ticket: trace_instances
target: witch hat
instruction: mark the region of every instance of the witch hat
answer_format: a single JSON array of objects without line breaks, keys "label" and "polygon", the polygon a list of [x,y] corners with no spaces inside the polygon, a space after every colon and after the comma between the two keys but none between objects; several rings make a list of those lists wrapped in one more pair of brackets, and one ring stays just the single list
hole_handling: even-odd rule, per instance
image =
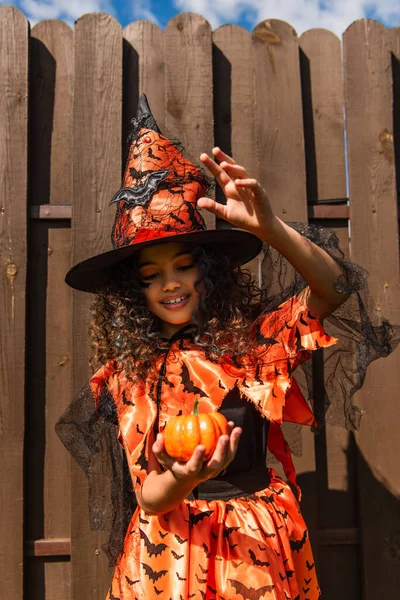
[{"label": "witch hat", "polygon": [[208,188],[207,180],[200,169],[184,157],[180,149],[162,134],[151,112],[146,96],[142,95],[139,100],[136,118],[132,119],[132,128],[129,138],[129,152],[122,187],[110,201],[117,206],[116,214],[111,236],[113,249],[85,260],[70,269],[66,276],[66,283],[76,289],[88,292],[97,292],[112,278],[115,267],[146,246],[157,243],[176,242],[197,245],[214,245],[233,257],[237,264],[245,264],[260,252],[262,243],[258,238],[249,232],[236,229],[226,230],[207,230],[203,219],[196,207],[197,199],[205,195]]}]

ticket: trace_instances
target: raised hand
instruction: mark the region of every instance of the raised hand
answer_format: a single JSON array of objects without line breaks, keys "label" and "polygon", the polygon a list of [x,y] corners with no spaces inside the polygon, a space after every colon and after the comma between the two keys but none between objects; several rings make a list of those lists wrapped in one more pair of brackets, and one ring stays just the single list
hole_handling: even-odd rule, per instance
[{"label": "raised hand", "polygon": [[239,165],[229,156],[216,146],[212,151],[213,155],[219,164],[205,153],[200,156],[201,161],[215,177],[226,198],[226,205],[220,204],[209,198],[204,197],[199,199],[197,204],[199,208],[204,208],[215,215],[228,221],[236,227],[244,229],[264,239],[274,226],[276,218],[272,210],[266,193],[257,180],[250,178],[245,168]]},{"label": "raised hand", "polygon": [[165,449],[163,435],[159,433],[152,447],[152,449],[160,464],[169,469],[177,480],[188,479],[193,479],[198,482],[206,480],[216,476],[219,473],[232,461],[236,453],[242,429],[234,426],[233,422],[228,422],[229,434],[220,436],[213,454],[209,461],[204,462],[204,456],[205,450],[204,446],[197,446],[193,453],[191,458],[186,463],[180,462],[168,455]]}]

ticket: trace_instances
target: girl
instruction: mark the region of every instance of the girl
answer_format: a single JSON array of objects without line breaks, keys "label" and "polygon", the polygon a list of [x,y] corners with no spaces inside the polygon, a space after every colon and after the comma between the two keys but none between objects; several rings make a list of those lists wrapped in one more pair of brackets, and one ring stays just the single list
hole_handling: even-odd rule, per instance
[{"label": "girl", "polygon": [[[114,507],[110,555],[118,554],[108,600],[250,599],[315,600],[320,594],[308,533],[299,509],[300,491],[296,484],[291,454],[279,427],[283,420],[316,426],[315,418],[291,372],[309,356],[307,351],[334,345],[336,340],[325,333],[319,322],[347,300],[351,286],[344,284],[343,264],[276,217],[260,184],[220,148],[213,148],[214,159],[203,153],[200,159],[217,181],[227,199],[224,206],[204,196],[207,187],[205,178],[159,130],[146,101],[142,96],[133,126],[123,188],[113,198],[118,207],[112,234],[114,250],[75,265],[65,279],[73,288],[97,293],[92,309],[91,332],[95,351],[93,359],[102,365],[58,424],[59,435],[93,479],[95,456],[107,445],[112,454]],[[200,412],[221,411],[229,421],[228,434],[220,437],[211,458],[205,461],[205,446],[197,446],[187,463],[179,462],[166,453],[163,431],[171,416],[191,414],[196,400]],[[268,310],[264,294],[240,266],[258,254],[264,241],[292,264],[303,280],[292,297],[281,296],[275,310]],[[115,438],[103,428],[116,426],[137,501],[134,513],[122,505],[122,498],[134,496],[123,480]],[[197,206],[212,212],[241,230],[207,231]],[[267,447],[283,464],[288,484],[266,467]],[[117,531],[127,513],[129,517],[122,550],[115,552]],[[92,502],[91,513],[97,527],[102,525],[104,506]],[[78,421],[77,435],[71,435],[71,427]]]}]

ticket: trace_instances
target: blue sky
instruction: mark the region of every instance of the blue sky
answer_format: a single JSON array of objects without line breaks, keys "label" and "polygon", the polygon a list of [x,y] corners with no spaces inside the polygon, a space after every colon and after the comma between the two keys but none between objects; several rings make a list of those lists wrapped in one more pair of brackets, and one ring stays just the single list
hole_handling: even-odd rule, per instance
[{"label": "blue sky", "polygon": [[88,12],[103,11],[113,14],[123,26],[135,20],[146,19],[156,23],[163,29],[172,17],[180,12],[187,11],[197,12],[205,17],[214,29],[221,25],[228,23],[238,24],[250,30],[263,19],[277,18],[289,22],[300,34],[309,28],[320,27],[330,29],[340,36],[353,21],[364,17],[376,19],[388,27],[400,26],[400,2],[396,0],[132,0],[127,2],[122,0],[13,0],[6,2],[0,0],[0,4],[13,4],[23,11],[32,24],[45,19],[61,19],[73,26],[74,20]]}]

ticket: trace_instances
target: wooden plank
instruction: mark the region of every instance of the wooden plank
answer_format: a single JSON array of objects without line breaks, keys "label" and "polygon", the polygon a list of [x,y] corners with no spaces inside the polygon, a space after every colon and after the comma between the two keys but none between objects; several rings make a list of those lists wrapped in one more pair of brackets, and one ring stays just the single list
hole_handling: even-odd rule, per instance
[{"label": "wooden plank", "polygon": [[260,160],[260,181],[267,191],[277,216],[290,221],[307,221],[306,196],[306,182],[301,87],[299,60],[299,48],[297,34],[291,26],[283,21],[270,20],[261,22],[253,31],[255,69],[256,119],[257,143]]},{"label": "wooden plank", "polygon": [[[353,24],[344,34],[344,50],[346,117],[347,126],[352,240],[351,247],[352,259],[368,269],[370,290],[376,304],[375,316],[376,324],[380,324],[384,317],[395,323],[400,323],[399,300],[399,256],[398,219],[394,161],[391,140],[393,122],[392,93],[391,45],[387,30],[375,21],[362,20]],[[393,559],[400,522],[397,499],[400,492],[400,478],[398,466],[398,456],[400,452],[398,390],[400,385],[399,354],[399,349],[388,358],[374,363],[369,369],[365,383],[356,400],[364,412],[360,430],[357,435],[358,455],[359,514],[362,525],[362,563],[364,575],[364,598],[368,600],[380,596],[394,597],[398,594],[399,578],[398,561]]]},{"label": "wooden plank", "polygon": [[213,32],[213,61],[214,101],[215,143],[229,153],[255,177],[258,177],[258,163],[257,150],[255,142],[255,132],[254,70],[252,43],[251,34],[243,28],[235,25],[224,25]]},{"label": "wooden plank", "polygon": [[[190,159],[196,164],[200,164],[199,156],[203,152],[210,153],[213,146],[212,66],[212,50],[211,29],[209,24],[202,16],[192,13],[182,13],[170,20],[164,31],[165,55],[165,93],[166,107],[165,122],[170,133],[182,142]],[[202,213],[208,228],[215,228],[215,217],[204,210]]]},{"label": "wooden plank", "polygon": [[[46,306],[48,251],[48,223],[39,221],[30,222],[28,253],[29,259],[27,276],[26,345],[26,371],[25,438],[24,485],[25,508],[24,515],[24,534],[26,539],[36,539],[44,537],[44,502],[45,486],[44,481],[46,442]],[[24,568],[24,585],[34,591],[33,600],[39,599],[45,595],[44,566],[42,561],[26,560]]]},{"label": "wooden plank", "polygon": [[[42,538],[44,539],[30,540],[26,542],[26,556],[44,557],[65,556],[69,556],[71,553],[71,538],[59,538],[49,539]],[[59,596],[63,600],[64,600],[64,596]]]},{"label": "wooden plank", "polygon": [[[72,290],[65,285],[64,277],[71,264],[71,229],[50,229],[48,241],[48,270],[46,320],[46,430],[44,466],[44,538],[69,538],[71,534],[71,494],[64,491],[71,489],[71,460],[55,432],[54,424],[72,399]],[[71,580],[71,563],[59,564],[52,562],[45,565],[45,587],[47,599],[58,598],[65,600],[72,599]]]},{"label": "wooden plank", "polygon": [[348,220],[350,216],[349,206],[345,205],[335,204],[321,204],[317,205],[308,205],[308,215],[309,219],[336,219],[344,219]]},{"label": "wooden plank", "polygon": [[355,545],[359,543],[359,532],[357,528],[344,528],[340,529],[327,529],[318,531],[319,544],[324,546],[347,545]]},{"label": "wooden plank", "polygon": [[[333,591],[341,590],[341,600],[353,600],[359,597],[361,590],[358,567],[358,543],[357,496],[355,470],[355,458],[353,438],[345,428],[332,425],[331,421],[336,423],[332,410],[328,410],[325,427],[315,439],[316,466],[317,470],[318,526],[321,528],[318,533],[318,559],[320,583],[324,598],[335,598]],[[339,239],[339,244],[346,257],[349,258],[349,232],[347,220],[333,221],[328,222],[319,220],[318,224],[333,230]],[[323,373],[325,381],[329,378],[330,372],[326,361],[319,373]],[[327,331],[340,338],[343,332],[327,327]],[[328,348],[318,360],[330,356]],[[344,556],[346,556],[346,565],[342,566]],[[339,567],[332,570],[332,563]],[[350,544],[351,548],[342,548]],[[336,400],[330,396],[330,401]],[[327,550],[326,546],[333,546]],[[323,397],[317,397],[323,401]]]},{"label": "wooden plank", "polygon": [[51,559],[44,562],[44,576],[46,593],[46,597],[50,600],[56,598],[60,600],[73,600],[71,582],[71,562],[65,558],[67,557],[59,557],[57,562]]},{"label": "wooden plank", "polygon": [[[260,163],[259,168],[259,180],[267,191],[273,208],[278,217],[291,221],[307,221],[306,177],[305,170],[302,106],[298,39],[293,27],[282,21],[271,20],[261,22],[253,31],[255,71],[256,122],[257,142]],[[303,491],[302,511],[309,527],[311,540],[316,539],[317,524],[317,500],[314,449],[314,436],[307,427],[301,430],[301,455],[294,458],[299,483]],[[267,281],[270,277],[268,263],[263,262],[263,278]]]},{"label": "wooden plank", "polygon": [[[251,34],[243,28],[235,25],[224,25],[213,32],[213,76],[214,98],[214,123],[215,145],[220,147],[234,157],[236,161],[247,169],[251,176],[258,177],[258,159],[256,146],[254,88],[254,68],[252,42]],[[247,266],[252,272],[256,280],[258,280],[260,259],[256,257]],[[226,199],[217,185],[216,192],[216,200],[224,203]],[[217,219],[216,228],[222,228],[231,227],[225,220]]]},{"label": "wooden plank", "polygon": [[164,53],[164,40],[163,33],[158,26],[148,21],[135,21],[123,29],[124,42],[123,63],[123,141],[127,139],[130,128],[130,121],[136,115],[137,101],[142,92],[146,94],[153,114],[162,130],[165,124],[165,76]]},{"label": "wooden plank", "polygon": [[72,205],[70,204],[57,205],[47,204],[40,205],[32,205],[30,208],[30,219],[53,219],[60,220],[64,219],[67,220],[72,218]]},{"label": "wooden plank", "polygon": [[[355,468],[354,462],[353,439],[345,428],[332,425],[331,421],[336,422],[332,412],[328,410],[327,417],[327,422],[323,432],[316,439],[316,447],[318,478],[319,516],[319,525],[324,528],[354,528],[357,523],[356,511]],[[340,247],[347,259],[349,259],[349,235],[348,222],[344,220],[325,222],[320,220],[317,224],[334,231],[338,238]],[[342,332],[333,330],[332,335],[341,337]],[[324,376],[326,381],[330,374],[325,366]],[[328,208],[326,205],[320,208]],[[330,397],[331,402],[335,399]]]},{"label": "wooden plank", "polygon": [[393,78],[393,135],[395,161],[396,176],[398,197],[400,197],[400,27],[392,27],[388,32],[392,54],[391,53],[391,58]]},{"label": "wooden plank", "polygon": [[33,27],[31,37],[30,117],[30,203],[34,204],[47,202],[55,204],[65,204],[71,202],[72,194],[72,156],[73,130],[72,126],[73,98],[73,32],[63,21],[47,20],[39,23]]},{"label": "wooden plank", "polygon": [[[103,13],[86,14],[77,21],[75,28],[75,89],[74,112],[73,241],[73,263],[111,248],[110,237],[115,208],[109,208],[109,201],[121,185],[122,62],[122,30],[116,20]],[[72,531],[72,554],[73,596],[75,600],[104,599],[109,580],[106,558],[100,547],[103,540],[100,534],[89,530],[87,485],[85,476],[75,464],[72,471],[73,494]],[[90,373],[88,365],[89,351],[87,332],[90,296],[77,293],[73,295],[73,388],[75,394],[85,383]]]},{"label": "wooden plank", "polygon": [[2,540],[0,546],[0,580],[7,583],[7,594],[11,600],[21,600],[23,592],[22,570],[23,566],[23,470],[24,424],[25,315],[27,235],[26,223],[27,189],[28,84],[28,23],[24,15],[13,7],[5,6],[0,8],[0,96],[1,100],[0,143],[0,258],[1,269],[0,290],[0,406],[1,421],[0,430],[0,450],[2,458],[0,468],[0,511],[2,518]]},{"label": "wooden plank", "polygon": [[[71,263],[71,230],[55,229],[51,231],[43,224],[33,223],[31,232],[32,252],[41,258],[32,263],[31,308],[29,345],[36,350],[29,353],[28,383],[27,438],[33,449],[27,460],[26,490],[29,507],[27,514],[29,524],[26,528],[27,535],[41,535],[51,538],[70,535],[70,494],[65,494],[65,489],[70,489],[70,458],[63,448],[54,431],[54,423],[72,397],[72,371],[70,362],[72,342],[70,292],[64,283],[64,276]],[[71,202],[72,197],[73,39],[73,31],[61,21],[44,21],[33,27],[31,43],[30,110],[30,160],[29,165],[31,213],[37,209],[38,217],[64,217],[64,205]],[[25,582],[28,589],[34,589],[37,597],[71,599],[71,566],[69,562],[57,563],[53,561],[45,564],[40,560],[32,560],[26,572]],[[39,201],[51,203],[41,207],[32,205]],[[37,490],[41,483],[44,489]]]},{"label": "wooden plank", "polygon": [[337,600],[338,598],[348,600],[363,600],[360,593],[358,583],[362,577],[358,560],[356,549],[350,545],[338,547],[322,546],[320,551],[321,557],[321,565],[318,571],[319,580],[324,600]]},{"label": "wooden plank", "polygon": [[302,34],[299,40],[304,116],[308,202],[328,201],[332,198],[343,198],[347,196],[344,145],[344,97],[342,75],[341,43],[337,36],[325,29],[312,29]]},{"label": "wooden plank", "polygon": [[[328,204],[315,205],[308,205],[308,215],[309,219],[349,219],[349,206],[337,204]],[[44,204],[42,205],[32,205],[30,211],[30,218],[33,219],[72,219],[72,205],[56,205]],[[242,148],[239,152],[244,158],[244,152]]]}]

